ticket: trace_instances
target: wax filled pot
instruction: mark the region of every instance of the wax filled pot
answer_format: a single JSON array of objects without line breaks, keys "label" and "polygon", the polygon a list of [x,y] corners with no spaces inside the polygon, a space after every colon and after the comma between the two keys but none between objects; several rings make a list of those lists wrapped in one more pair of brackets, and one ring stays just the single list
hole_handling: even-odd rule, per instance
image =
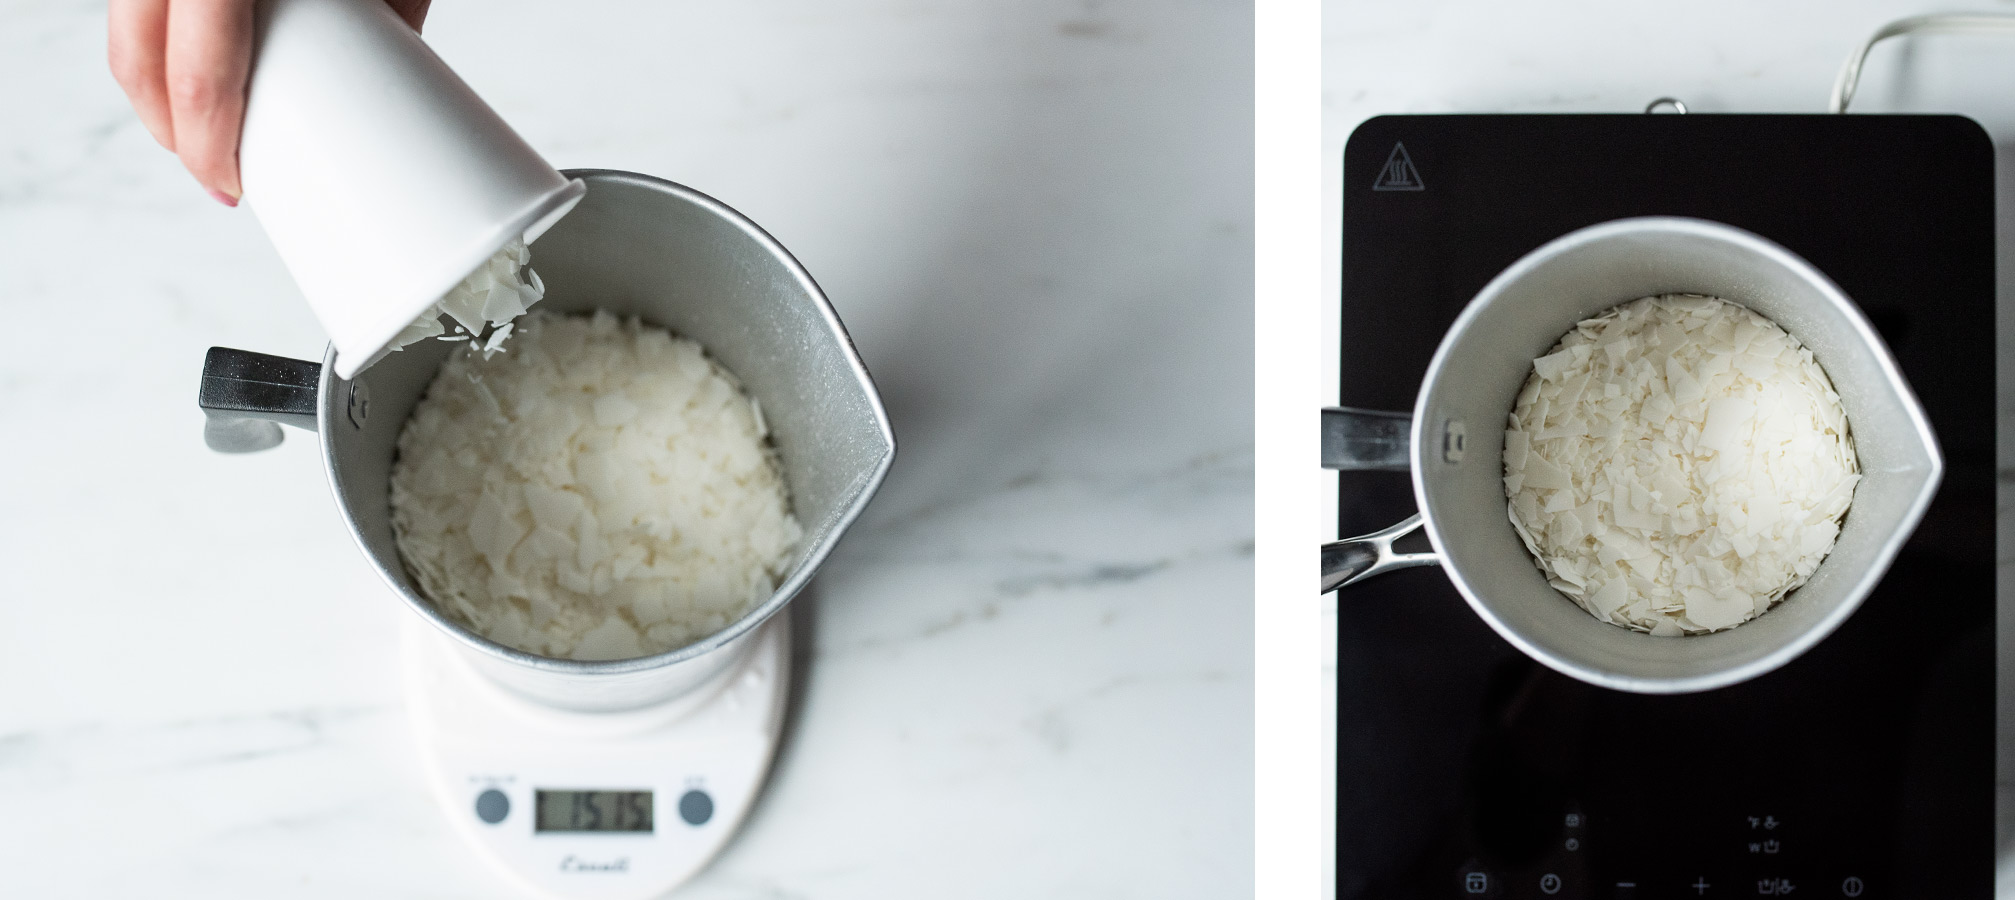
[{"label": "wax filled pot", "polygon": [[448,353],[468,352],[466,343],[427,340],[390,354],[348,381],[334,375],[334,347],[320,365],[217,348],[206,362],[201,402],[209,416],[212,447],[256,448],[272,441],[232,439],[282,421],[318,430],[324,464],[339,510],[371,565],[408,607],[454,639],[470,662],[493,681],[542,704],[574,710],[617,710],[646,706],[686,692],[734,663],[748,636],[804,586],[880,485],[894,457],[894,438],[882,402],[845,329],[819,287],[785,249],[753,223],[718,201],[682,186],[632,173],[588,170],[565,173],[588,183],[586,199],[534,244],[532,264],[548,290],[536,308],[572,314],[600,309],[655,324],[696,340],[740,379],[765,413],[804,536],[774,594],[721,631],[683,648],[636,659],[592,662],[551,659],[497,644],[445,617],[420,594],[399,558],[390,522],[389,480],[400,430]]},{"label": "wax filled pot", "polygon": [[[1791,660],[1836,629],[1872,590],[1929,505],[1942,473],[1941,457],[1928,421],[1884,344],[1855,306],[1828,278],[1788,250],[1749,232],[1700,219],[1649,217],[1613,221],[1575,231],[1534,250],[1491,281],[1457,317],[1431,361],[1411,417],[1346,409],[1324,411],[1324,463],[1334,469],[1410,469],[1419,516],[1388,530],[1324,547],[1324,590],[1405,565],[1439,564],[1478,615],[1509,642],[1545,665],[1595,685],[1647,694],[1715,689],[1763,674]],[[1654,637],[1599,621],[1550,586],[1508,520],[1501,453],[1506,419],[1533,366],[1576,323],[1622,302],[1663,293],[1698,293],[1732,299],[1773,320],[1812,351],[1842,398],[1863,474],[1835,547],[1806,583],[1762,616],[1727,631],[1684,638]],[[1424,526],[1434,553],[1395,554],[1390,543],[1417,524]]]}]

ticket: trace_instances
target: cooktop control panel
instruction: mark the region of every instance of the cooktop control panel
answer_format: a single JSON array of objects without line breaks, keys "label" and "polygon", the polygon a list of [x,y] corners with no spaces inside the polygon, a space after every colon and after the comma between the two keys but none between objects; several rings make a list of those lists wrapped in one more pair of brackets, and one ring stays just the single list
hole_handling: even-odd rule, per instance
[{"label": "cooktop control panel", "polygon": [[[1339,592],[1337,896],[1344,898],[1990,898],[1993,878],[1995,274],[1993,149],[1983,130],[1962,116],[1672,115],[1391,116],[1365,121],[1347,143],[1343,172],[1342,405],[1408,411],[1442,335],[1478,289],[1522,255],[1576,228],[1634,215],[1690,215],[1747,229],[1791,249],[1838,283],[1882,335],[1930,417],[1947,465],[1929,513],[1869,599],[1839,630],[1784,668],[1740,684],[1695,695],[1645,696],[1594,688],[1535,664],[1481,622],[1438,568],[1411,568]],[[1415,512],[1406,473],[1341,473],[1339,536],[1377,531]]]},{"label": "cooktop control panel", "polygon": [[[1628,835],[1606,833],[1594,816],[1571,804],[1546,826],[1535,825],[1529,835],[1544,842],[1528,857],[1468,858],[1456,866],[1449,895],[1483,899],[1511,897],[1603,898],[1613,900],[1659,897],[1772,897],[1843,898],[1907,896],[1872,878],[1865,858],[1850,857],[1810,839],[1810,829],[1802,831],[1794,821],[1765,810],[1716,817],[1720,821],[1683,824],[1699,826],[1694,840],[1658,846],[1655,857],[1643,852],[1652,849],[1616,845]],[[1667,821],[1668,829],[1683,823]]]}]

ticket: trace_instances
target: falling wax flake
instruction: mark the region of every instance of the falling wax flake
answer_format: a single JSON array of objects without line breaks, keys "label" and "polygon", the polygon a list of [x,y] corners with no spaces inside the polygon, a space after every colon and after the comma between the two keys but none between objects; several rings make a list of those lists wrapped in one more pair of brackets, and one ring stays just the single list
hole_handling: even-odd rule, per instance
[{"label": "falling wax flake", "polygon": [[[521,238],[507,244],[393,338],[390,348],[396,351],[431,336],[450,341],[482,336],[486,326],[496,326],[487,341],[479,345],[472,340],[471,351],[498,352],[511,329],[510,323],[545,296],[543,282],[528,266],[531,253]],[[443,316],[454,322],[453,334],[463,337],[447,336]]]}]

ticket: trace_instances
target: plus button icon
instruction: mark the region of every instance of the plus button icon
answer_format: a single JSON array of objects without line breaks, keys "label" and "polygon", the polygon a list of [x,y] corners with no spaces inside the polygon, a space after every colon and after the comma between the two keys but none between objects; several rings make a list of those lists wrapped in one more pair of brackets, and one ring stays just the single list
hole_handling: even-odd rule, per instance
[{"label": "plus button icon", "polygon": [[1702,876],[1691,886],[1695,888],[1698,895],[1704,895],[1705,892],[1711,885],[1705,881],[1704,876]]}]

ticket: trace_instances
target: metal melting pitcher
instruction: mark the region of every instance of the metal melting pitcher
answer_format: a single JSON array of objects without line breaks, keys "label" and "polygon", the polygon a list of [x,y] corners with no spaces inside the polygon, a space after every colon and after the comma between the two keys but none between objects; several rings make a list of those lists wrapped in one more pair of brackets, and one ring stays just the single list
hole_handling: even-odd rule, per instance
[{"label": "metal melting pitcher", "polygon": [[[1607,222],[1573,232],[1530,252],[1487,284],[1458,316],[1430,362],[1412,415],[1339,409],[1324,412],[1324,465],[1334,469],[1410,471],[1419,513],[1388,529],[1323,547],[1324,592],[1398,567],[1439,564],[1476,613],[1510,644],[1557,671],[1599,686],[1645,694],[1710,690],[1755,677],[1789,662],[1837,628],[1873,589],[1930,504],[1943,470],[1935,433],[1886,347],[1852,301],[1820,271],[1776,243],[1731,226],[1699,219],[1644,217]],[[1809,348],[1827,373],[1846,411],[1863,473],[1833,549],[1806,583],[1762,616],[1730,630],[1692,637],[1653,637],[1598,620],[1554,590],[1509,522],[1502,478],[1505,422],[1535,360],[1580,321],[1620,303],[1664,293],[1701,293],[1740,303],[1771,319]],[[1392,541],[1424,525],[1434,553],[1396,554]]]},{"label": "metal melting pitcher", "polygon": [[452,638],[482,674],[529,700],[564,709],[596,712],[634,709],[679,696],[737,662],[755,630],[802,589],[881,484],[894,458],[894,438],[883,404],[844,327],[818,285],[778,242],[735,210],[690,188],[635,173],[580,169],[564,173],[589,185],[583,201],[536,241],[533,263],[548,291],[539,308],[572,314],[601,310],[642,319],[698,341],[736,376],[764,410],[804,535],[787,574],[771,597],[726,628],[691,645],[657,655],[623,660],[581,661],[548,658],[500,645],[447,618],[421,594],[399,559],[390,520],[389,481],[399,432],[444,360],[463,344],[429,340],[390,354],[347,381],[334,373],[335,346],[319,364],[214,347],[206,363],[199,401],[209,417],[206,438],[215,450],[258,450],[278,443],[278,421],[319,432],[324,466],[340,512],[370,564],[408,607]]}]

